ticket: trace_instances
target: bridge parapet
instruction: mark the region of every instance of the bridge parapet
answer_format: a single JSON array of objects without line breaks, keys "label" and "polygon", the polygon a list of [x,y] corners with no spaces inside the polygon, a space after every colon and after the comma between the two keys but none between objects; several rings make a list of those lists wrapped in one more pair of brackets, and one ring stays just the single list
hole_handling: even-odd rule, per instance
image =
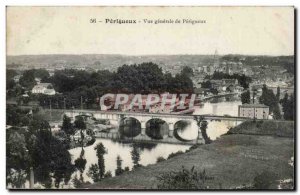
[{"label": "bridge parapet", "polygon": [[[120,112],[108,112],[100,111],[86,110],[83,112],[80,110],[68,110],[63,113],[72,118],[75,119],[75,117],[84,113],[88,113],[97,119],[105,119],[109,120],[117,126],[121,124],[121,120],[124,120],[124,118],[133,118],[140,122],[141,126],[141,131],[140,135],[133,139],[140,140],[152,140],[146,134],[147,122],[153,119],[161,119],[168,124],[168,131],[167,136],[160,142],[170,142],[170,140],[173,140],[172,142],[176,142],[173,139],[177,139],[174,137],[175,125],[178,121],[187,121],[191,123],[195,123],[194,117],[197,115],[173,114],[148,113],[142,113]],[[201,115],[205,120],[210,121],[224,121],[232,126],[235,126],[246,120],[250,120],[247,118],[237,117],[221,116],[205,115]],[[197,128],[198,135],[196,139],[197,143],[204,143],[204,141],[201,132]],[[114,134],[113,137],[117,137]],[[178,142],[182,141],[177,140]]]}]

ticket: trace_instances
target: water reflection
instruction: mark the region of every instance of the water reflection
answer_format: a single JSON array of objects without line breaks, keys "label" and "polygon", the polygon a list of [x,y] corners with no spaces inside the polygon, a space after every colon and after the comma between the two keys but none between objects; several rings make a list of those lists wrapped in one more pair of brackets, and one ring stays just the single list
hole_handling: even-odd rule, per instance
[{"label": "water reflection", "polygon": [[[206,102],[204,102],[199,106],[195,107],[195,111],[194,114],[197,115],[207,114],[211,115],[228,116],[238,116],[238,106],[242,104],[239,96],[234,95],[232,96],[225,97],[219,98],[214,98]],[[230,126],[228,123],[222,122],[212,121],[208,121],[208,125],[207,132],[208,136],[213,140],[214,140],[224,134],[229,130]]]},{"label": "water reflection", "polygon": [[[90,146],[84,148],[85,150],[85,157],[87,160],[85,171],[83,172],[83,176],[85,181],[93,182],[91,178],[86,175],[88,170],[91,165],[97,163],[97,159],[96,152],[93,148],[100,142],[104,145],[107,150],[107,154],[104,155],[105,163],[105,171],[111,171],[112,175],[115,176],[115,170],[117,166],[116,160],[118,155],[122,158],[122,168],[129,167],[131,171],[133,164],[131,157],[132,144],[126,143],[115,142],[111,140],[98,138],[94,144]],[[151,164],[155,164],[158,157],[162,157],[166,159],[170,153],[174,153],[180,151],[185,151],[191,147],[188,145],[180,145],[160,143],[158,144],[137,144],[140,150],[140,159],[141,159],[139,163],[144,166]],[[80,156],[81,148],[75,148],[70,150],[71,155],[73,161]]]},{"label": "water reflection", "polygon": [[221,97],[217,98],[213,98],[207,101],[201,102],[203,103],[199,106],[197,106],[196,105],[194,114],[204,114],[223,115],[238,116],[238,106],[242,104],[239,96],[235,95],[231,95],[233,96]]}]

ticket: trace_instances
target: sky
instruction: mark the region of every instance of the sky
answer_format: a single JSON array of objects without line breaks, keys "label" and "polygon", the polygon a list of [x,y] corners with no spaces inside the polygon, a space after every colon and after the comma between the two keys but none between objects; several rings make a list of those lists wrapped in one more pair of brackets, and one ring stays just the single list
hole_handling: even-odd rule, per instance
[{"label": "sky", "polygon": [[[7,46],[7,55],[61,54],[111,54],[134,55],[161,55],[192,54],[214,54],[216,50],[220,54],[269,55],[294,55],[294,7],[288,7],[21,7],[9,7],[7,9]],[[165,24],[145,24],[143,19],[154,20],[179,20],[181,23]],[[105,23],[106,19],[136,20],[138,24],[117,24]],[[193,20],[205,20],[205,23],[197,24],[183,23],[182,19]],[[92,18],[103,22],[90,23]]]}]

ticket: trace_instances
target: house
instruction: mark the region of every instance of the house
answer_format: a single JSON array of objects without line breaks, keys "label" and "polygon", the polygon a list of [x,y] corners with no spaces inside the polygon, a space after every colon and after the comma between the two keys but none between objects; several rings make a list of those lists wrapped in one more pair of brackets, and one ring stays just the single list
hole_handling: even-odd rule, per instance
[{"label": "house", "polygon": [[263,104],[242,104],[244,105],[239,105],[238,114],[239,117],[243,117],[259,119],[268,119],[269,113],[269,107]]},{"label": "house", "polygon": [[236,90],[236,86],[237,87],[239,86],[238,81],[237,79],[223,79],[219,80],[212,80],[210,81],[212,85],[212,88],[218,90],[218,92],[232,91],[230,92],[232,92]]},{"label": "house", "polygon": [[35,85],[32,90],[32,93],[35,94],[40,94],[51,95],[55,95],[55,89],[54,91],[53,87],[51,83],[40,83],[36,85]]},{"label": "house", "polygon": [[22,76],[23,75],[17,75],[13,77],[14,82],[18,83],[20,79]]}]

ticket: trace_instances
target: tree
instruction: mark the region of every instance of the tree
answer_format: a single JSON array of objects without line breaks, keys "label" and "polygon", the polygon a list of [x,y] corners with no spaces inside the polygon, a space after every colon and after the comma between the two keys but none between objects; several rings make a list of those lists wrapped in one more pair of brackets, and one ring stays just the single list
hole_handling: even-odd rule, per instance
[{"label": "tree", "polygon": [[106,154],[107,153],[105,148],[103,144],[101,143],[100,143],[96,145],[94,149],[96,150],[96,155],[98,158],[98,164],[92,164],[90,167],[88,172],[88,176],[92,178],[94,182],[98,182],[99,181],[103,178],[104,178],[105,174],[105,167],[104,154]]},{"label": "tree", "polygon": [[262,94],[260,98],[259,97],[259,102],[268,106],[269,106],[271,114],[272,112],[273,114],[273,112],[275,108],[278,104],[278,102],[276,96],[274,95],[273,90],[270,89],[269,90],[265,84],[262,89]]},{"label": "tree", "polygon": [[35,78],[40,78],[43,82],[48,80],[48,79],[50,76],[49,72],[45,69],[35,69],[34,74]]},{"label": "tree", "polygon": [[242,93],[241,96],[242,105],[243,104],[249,104],[250,102],[250,92],[248,89],[247,91]]},{"label": "tree", "polygon": [[81,139],[80,140],[81,146],[83,151],[84,141],[84,135],[83,130],[86,129],[86,125],[84,121],[84,118],[82,116],[78,116],[80,117],[77,117],[74,123],[76,128],[80,130]]},{"label": "tree", "polygon": [[111,171],[107,171],[104,176],[104,178],[108,178],[112,177],[112,175]]},{"label": "tree", "polygon": [[194,120],[196,120],[198,128],[199,128],[203,138],[205,142],[205,144],[210,144],[212,142],[210,138],[210,136],[209,138],[206,131],[208,124],[208,122],[204,120],[204,117],[202,116],[196,116],[195,115]]},{"label": "tree", "polygon": [[117,161],[117,169],[115,170],[115,174],[116,176],[121,175],[124,171],[122,168],[122,160],[120,156],[118,154],[117,158],[116,163]]},{"label": "tree", "polygon": [[140,160],[140,152],[136,144],[131,145],[133,146],[131,153],[131,157],[134,165],[134,168],[136,168],[140,166],[139,162]]},{"label": "tree", "polygon": [[82,116],[78,116],[78,118],[77,116],[74,122],[76,128],[82,130],[86,129],[86,125],[84,121],[84,118]]},{"label": "tree", "polygon": [[85,154],[83,147],[80,154],[80,155],[75,161],[75,166],[80,173],[80,180],[83,184],[84,181],[83,176],[83,172],[84,172],[87,161],[86,160],[84,157],[84,152]]},{"label": "tree", "polygon": [[280,87],[278,85],[277,90],[276,96],[278,103],[280,100]]},{"label": "tree", "polygon": [[73,135],[75,133],[74,130],[73,126],[71,122],[71,118],[65,115],[63,117],[63,122],[61,130],[65,132],[68,136]]},{"label": "tree", "polygon": [[100,178],[99,168],[97,164],[92,164],[89,168],[87,175],[92,178],[94,182],[97,182],[101,180]]},{"label": "tree", "polygon": [[71,156],[69,152],[63,143],[52,135],[51,131],[45,130],[41,130],[36,133],[36,140],[33,153],[32,151],[32,160],[34,167],[35,173],[35,177],[36,181],[41,183],[47,188],[51,187],[51,178],[54,178],[55,187],[58,188],[62,180],[66,183],[70,180],[71,175],[74,171],[74,166],[71,162]]},{"label": "tree", "polygon": [[29,158],[26,145],[25,136],[21,134],[16,131],[15,131],[11,133],[7,132],[7,137],[6,150],[7,150],[6,154],[7,178],[7,184],[9,184],[14,188],[20,188],[25,184],[26,180],[26,178],[28,175],[27,171],[28,167],[28,162]]},{"label": "tree", "polygon": [[108,153],[106,151],[106,149],[102,143],[99,143],[99,145],[98,143],[94,149],[96,150],[96,155],[98,158],[98,162],[99,174],[100,178],[103,178],[104,176],[105,171],[105,167],[104,154]]},{"label": "tree", "polygon": [[34,70],[35,69],[32,69],[30,70],[23,71],[25,72],[23,74],[22,77],[20,77],[19,83],[24,87],[31,90],[36,83],[35,81]]},{"label": "tree", "polygon": [[188,66],[184,66],[182,70],[181,69],[181,74],[183,75],[187,75],[185,76],[190,77],[194,75],[193,70],[192,68]]},{"label": "tree", "polygon": [[282,118],[280,110],[279,105],[277,104],[274,109],[273,112],[273,118],[277,120],[281,119]]},{"label": "tree", "polygon": [[284,113],[283,118],[286,120],[294,120],[294,96],[295,95],[291,94],[290,98],[287,93],[286,93],[283,99],[280,101],[282,105],[283,113]]}]

